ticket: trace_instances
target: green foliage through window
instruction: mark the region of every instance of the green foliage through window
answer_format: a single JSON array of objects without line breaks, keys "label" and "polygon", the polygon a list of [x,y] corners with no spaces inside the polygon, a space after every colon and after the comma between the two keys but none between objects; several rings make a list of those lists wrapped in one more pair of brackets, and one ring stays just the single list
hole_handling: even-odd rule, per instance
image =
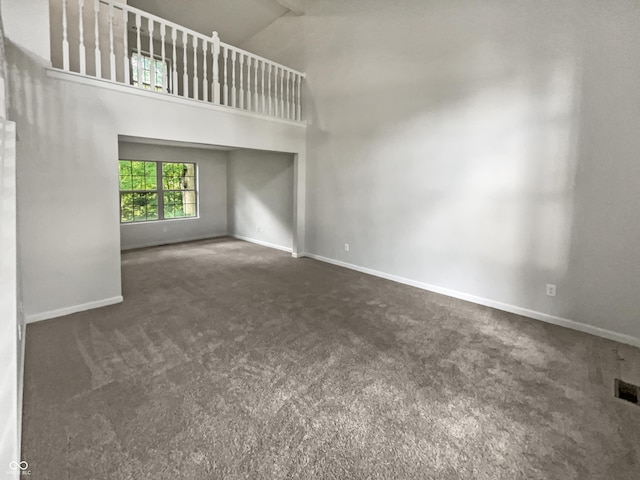
[{"label": "green foliage through window", "polygon": [[194,163],[163,162],[147,161],[119,160],[119,171],[121,223],[127,223],[197,216],[196,168]]}]

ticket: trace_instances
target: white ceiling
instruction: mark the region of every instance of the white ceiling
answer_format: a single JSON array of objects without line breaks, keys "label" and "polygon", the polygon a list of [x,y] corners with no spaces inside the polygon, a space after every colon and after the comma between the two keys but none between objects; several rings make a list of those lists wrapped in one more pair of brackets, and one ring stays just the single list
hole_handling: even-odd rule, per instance
[{"label": "white ceiling", "polygon": [[218,32],[222,41],[233,45],[237,45],[261,30],[281,16],[289,11],[275,0],[127,0],[129,5],[140,9],[189,28],[205,35],[210,35],[214,31]]}]

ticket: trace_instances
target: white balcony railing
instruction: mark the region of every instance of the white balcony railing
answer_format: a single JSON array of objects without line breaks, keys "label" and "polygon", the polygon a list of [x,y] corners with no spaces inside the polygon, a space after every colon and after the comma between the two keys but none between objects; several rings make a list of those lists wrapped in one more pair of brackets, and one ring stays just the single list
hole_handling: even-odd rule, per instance
[{"label": "white balcony railing", "polygon": [[156,16],[114,0],[53,0],[51,6],[52,36],[52,65],[57,68],[166,94],[197,100],[294,121],[302,121],[301,103],[302,73],[222,42],[215,32],[209,37]]}]

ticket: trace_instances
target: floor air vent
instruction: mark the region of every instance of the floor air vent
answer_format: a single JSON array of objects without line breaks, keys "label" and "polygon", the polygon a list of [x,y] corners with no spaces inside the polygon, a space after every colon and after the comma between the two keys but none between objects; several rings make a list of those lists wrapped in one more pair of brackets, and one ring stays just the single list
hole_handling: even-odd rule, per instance
[{"label": "floor air vent", "polygon": [[639,404],[640,387],[623,381],[619,379],[615,379],[615,395],[616,397],[634,404]]}]

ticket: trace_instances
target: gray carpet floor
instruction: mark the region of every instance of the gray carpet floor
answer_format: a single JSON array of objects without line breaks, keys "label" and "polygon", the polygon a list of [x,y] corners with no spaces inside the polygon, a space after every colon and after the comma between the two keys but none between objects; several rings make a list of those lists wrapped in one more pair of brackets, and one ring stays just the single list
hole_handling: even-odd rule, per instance
[{"label": "gray carpet floor", "polygon": [[640,382],[640,351],[627,346],[311,260],[290,258],[290,254],[231,239],[218,239],[125,252],[122,258],[124,303],[27,326],[22,458],[28,461],[32,479],[510,479],[640,479],[640,407],[612,397],[614,377]]}]

